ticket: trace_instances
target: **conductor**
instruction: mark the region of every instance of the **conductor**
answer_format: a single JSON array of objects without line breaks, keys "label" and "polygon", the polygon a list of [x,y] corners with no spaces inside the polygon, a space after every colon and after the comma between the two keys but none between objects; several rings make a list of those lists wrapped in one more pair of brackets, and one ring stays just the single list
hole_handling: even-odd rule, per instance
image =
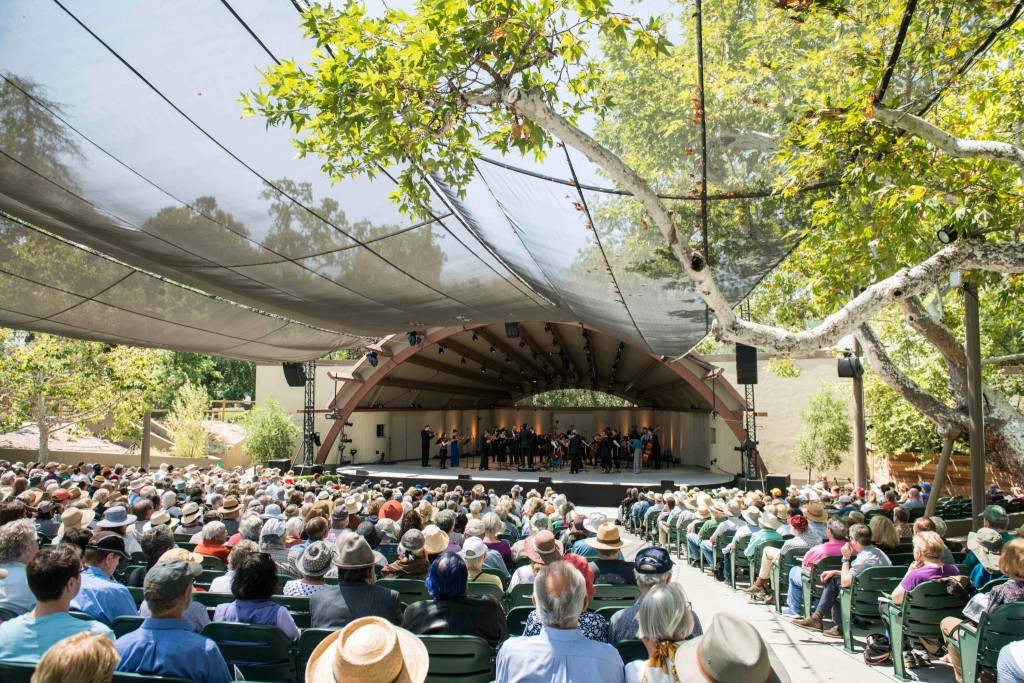
[{"label": "conductor", "polygon": [[421,464],[424,468],[429,466],[431,441],[435,434],[427,424],[421,432]]}]

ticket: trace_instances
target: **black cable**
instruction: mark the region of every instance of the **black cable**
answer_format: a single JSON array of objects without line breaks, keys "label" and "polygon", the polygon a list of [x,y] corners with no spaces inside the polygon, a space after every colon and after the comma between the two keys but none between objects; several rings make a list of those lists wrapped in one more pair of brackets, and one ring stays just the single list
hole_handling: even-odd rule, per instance
[{"label": "black cable", "polygon": [[875,102],[881,104],[891,80],[894,70],[899,59],[904,42],[914,13],[916,9],[917,0],[908,0],[890,57],[875,94]]},{"label": "black cable", "polygon": [[598,248],[607,268],[616,292],[620,298],[620,302],[625,310],[633,326],[649,350],[651,347],[636,322],[628,305],[625,300],[625,296],[620,287],[604,248],[588,204],[582,188],[579,188],[577,175],[567,146],[563,144],[563,149],[572,178],[577,185],[578,195],[587,217],[588,223],[593,234]]},{"label": "black cable", "polygon": [[1020,17],[1024,8],[1024,0],[1020,0],[1003,23],[995,27],[984,40],[961,65],[947,83],[939,87],[926,104],[917,112],[917,116],[923,116],[950,88],[954,79],[963,76],[991,46],[995,41],[999,34],[1010,28]]},{"label": "black cable", "polygon": [[[703,254],[706,264],[710,264],[710,257],[708,227],[707,184],[707,138],[705,98],[703,33],[702,16],[702,0],[695,0],[695,18],[698,88],[698,105],[700,109],[700,130],[701,150],[700,167],[701,171],[700,202],[701,233]],[[705,336],[710,332],[710,310],[705,301]]]},{"label": "black cable", "polygon": [[227,0],[221,0],[222,3],[234,17],[244,28],[250,35],[263,49],[274,62],[280,65],[280,61],[263,42],[258,36],[232,7]]}]

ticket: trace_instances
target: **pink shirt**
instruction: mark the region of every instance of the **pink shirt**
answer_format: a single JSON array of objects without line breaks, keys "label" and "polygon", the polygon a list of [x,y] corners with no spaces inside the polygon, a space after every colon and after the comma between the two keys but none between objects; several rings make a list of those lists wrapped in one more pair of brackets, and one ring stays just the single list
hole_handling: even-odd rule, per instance
[{"label": "pink shirt", "polygon": [[815,563],[824,558],[841,555],[841,550],[847,541],[831,540],[813,547],[805,555],[802,564],[803,568],[809,568]]}]

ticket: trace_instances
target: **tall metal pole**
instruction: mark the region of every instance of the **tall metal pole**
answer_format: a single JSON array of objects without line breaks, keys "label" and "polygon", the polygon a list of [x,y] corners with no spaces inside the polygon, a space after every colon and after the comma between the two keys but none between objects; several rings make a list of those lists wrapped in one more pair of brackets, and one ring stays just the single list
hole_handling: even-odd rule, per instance
[{"label": "tall metal pole", "polygon": [[[866,426],[864,406],[864,378],[855,374],[853,381],[854,413],[853,437],[854,457],[854,484],[858,487],[868,488],[868,469],[866,447]],[[853,351],[855,359],[861,356],[861,347],[855,335],[853,341]]]},{"label": "tall metal pole", "polygon": [[986,505],[984,419],[982,395],[979,306],[977,284],[973,278],[966,277],[963,284],[965,316],[965,348],[967,359],[967,387],[970,436],[972,514],[973,523],[975,530],[982,525],[979,517]]},{"label": "tall metal pole", "polygon": [[304,388],[303,427],[303,466],[312,466],[315,461],[315,445],[314,441],[315,425],[315,406],[316,360],[305,362],[304,369],[306,377]]},{"label": "tall metal pole", "polygon": [[149,470],[152,437],[152,410],[146,410],[144,415],[143,432],[140,453],[140,467]]}]

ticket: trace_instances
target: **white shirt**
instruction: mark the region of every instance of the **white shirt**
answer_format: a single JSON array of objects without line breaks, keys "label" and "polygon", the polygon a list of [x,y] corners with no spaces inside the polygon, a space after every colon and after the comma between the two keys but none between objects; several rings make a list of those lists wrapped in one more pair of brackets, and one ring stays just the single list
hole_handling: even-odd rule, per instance
[{"label": "white shirt", "polygon": [[539,636],[511,638],[507,640],[499,651],[496,666],[496,683],[625,683],[624,670],[621,658],[614,646],[587,639],[579,629],[564,629],[542,628]]}]

